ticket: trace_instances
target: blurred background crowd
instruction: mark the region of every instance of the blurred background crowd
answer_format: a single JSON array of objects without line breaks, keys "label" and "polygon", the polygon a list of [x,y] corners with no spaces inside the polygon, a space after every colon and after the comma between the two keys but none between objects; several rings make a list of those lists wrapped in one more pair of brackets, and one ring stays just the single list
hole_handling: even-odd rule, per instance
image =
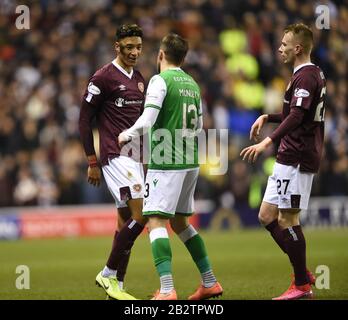
[{"label": "blurred background crowd", "polygon": [[[249,144],[249,130],[254,120],[262,113],[281,112],[283,94],[293,71],[279,61],[278,50],[284,27],[288,24],[301,21],[311,26],[315,36],[315,46],[311,61],[320,66],[327,77],[327,100],[325,118],[326,135],[325,151],[320,170],[314,181],[312,194],[318,196],[348,195],[348,90],[348,1],[252,0],[175,0],[136,0],[122,1],[100,0],[61,0],[22,1],[0,0],[0,206],[13,206],[94,203],[113,202],[104,182],[100,189],[89,186],[86,180],[87,162],[79,139],[78,122],[81,96],[91,75],[99,68],[114,59],[113,45],[116,28],[123,23],[138,23],[144,30],[143,52],[137,67],[147,81],[156,71],[156,57],[160,39],[171,30],[189,39],[190,50],[184,67],[200,84],[204,99],[205,128],[229,129],[229,159],[228,173],[220,176],[209,175],[209,163],[202,166],[196,193],[196,199],[211,200],[212,208],[245,210],[257,208],[262,200],[263,192],[274,162],[275,149],[270,149],[252,166],[242,161],[239,156],[240,149]],[[30,30],[18,30],[15,26],[16,17],[15,9],[18,4],[26,4],[30,10]],[[329,7],[330,30],[317,29],[315,23],[318,16],[315,11],[319,4]],[[267,135],[274,127],[268,125],[262,134]]]}]

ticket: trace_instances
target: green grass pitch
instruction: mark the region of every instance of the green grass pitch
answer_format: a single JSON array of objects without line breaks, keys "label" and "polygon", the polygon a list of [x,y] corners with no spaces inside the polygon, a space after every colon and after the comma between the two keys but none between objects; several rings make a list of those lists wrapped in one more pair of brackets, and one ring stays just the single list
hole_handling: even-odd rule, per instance
[{"label": "green grass pitch", "polygon": [[[82,299],[105,300],[105,293],[95,285],[95,277],[105,264],[111,244],[111,237],[98,238],[0,241],[0,299]],[[277,247],[267,232],[261,229],[250,230],[217,232],[202,232],[213,268],[218,279],[224,288],[222,299],[232,300],[249,299],[269,299],[280,294],[288,287],[291,271],[287,256]],[[318,265],[327,265],[330,271],[330,289],[315,289],[316,299],[348,299],[348,229],[305,229],[307,244],[307,259],[309,267],[314,273]],[[133,250],[125,283],[127,290],[140,299],[147,299],[159,287],[159,281],[153,264],[150,243],[147,235],[142,235],[136,242]],[[173,270],[175,286],[180,299],[186,299],[196,288],[200,281],[199,275],[184,246],[173,234],[171,240],[173,256]],[[30,290],[16,289],[16,278],[21,275],[16,273],[17,265],[27,265],[30,269]]]}]

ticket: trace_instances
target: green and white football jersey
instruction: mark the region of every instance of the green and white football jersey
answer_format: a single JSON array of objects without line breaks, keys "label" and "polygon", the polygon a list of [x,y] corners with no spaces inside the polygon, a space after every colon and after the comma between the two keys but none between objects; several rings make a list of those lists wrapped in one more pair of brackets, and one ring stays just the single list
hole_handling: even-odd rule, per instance
[{"label": "green and white football jersey", "polygon": [[156,108],[160,110],[157,119],[150,132],[151,157],[149,163],[149,169],[172,170],[180,170],[194,168],[198,167],[198,144],[196,135],[200,121],[199,118],[202,114],[202,110],[200,90],[198,85],[191,76],[186,73],[180,68],[172,68],[152,77],[148,86],[145,104],[145,108]]}]

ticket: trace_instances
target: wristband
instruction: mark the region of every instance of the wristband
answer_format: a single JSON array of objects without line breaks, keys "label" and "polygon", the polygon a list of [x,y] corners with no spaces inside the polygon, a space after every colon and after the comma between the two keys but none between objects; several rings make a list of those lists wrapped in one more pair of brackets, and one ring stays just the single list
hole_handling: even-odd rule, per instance
[{"label": "wristband", "polygon": [[89,160],[88,163],[89,167],[97,167],[98,165],[98,161],[96,160]]}]

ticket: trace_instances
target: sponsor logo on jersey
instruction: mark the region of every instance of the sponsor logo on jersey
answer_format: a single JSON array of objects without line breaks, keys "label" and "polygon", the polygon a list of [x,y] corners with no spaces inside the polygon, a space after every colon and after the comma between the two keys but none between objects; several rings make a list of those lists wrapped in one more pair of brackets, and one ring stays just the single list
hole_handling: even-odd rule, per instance
[{"label": "sponsor logo on jersey", "polygon": [[119,90],[121,91],[125,91],[126,90],[126,86],[122,84],[118,86]]},{"label": "sponsor logo on jersey", "polygon": [[115,101],[115,105],[118,107],[123,107],[124,99],[122,98],[117,98]]},{"label": "sponsor logo on jersey", "polygon": [[142,188],[141,184],[137,184],[133,185],[133,189],[135,192],[139,192],[143,189]]},{"label": "sponsor logo on jersey", "polygon": [[154,179],[153,182],[155,188],[158,182],[158,179]]},{"label": "sponsor logo on jersey", "polygon": [[296,88],[294,92],[294,96],[299,98],[304,97],[308,97],[310,94],[307,90],[299,88]]},{"label": "sponsor logo on jersey", "polygon": [[142,104],[143,102],[143,100],[125,100],[124,103],[125,105],[136,104]]},{"label": "sponsor logo on jersey", "polygon": [[127,105],[138,105],[143,103],[143,100],[126,100],[123,98],[120,97],[115,100],[115,105],[118,107],[123,107]]},{"label": "sponsor logo on jersey", "polygon": [[144,83],[140,82],[138,84],[138,88],[143,94],[144,90]]},{"label": "sponsor logo on jersey", "polygon": [[90,82],[88,86],[88,92],[92,94],[93,95],[98,95],[102,92],[101,91],[97,86],[92,83],[94,82]]}]

